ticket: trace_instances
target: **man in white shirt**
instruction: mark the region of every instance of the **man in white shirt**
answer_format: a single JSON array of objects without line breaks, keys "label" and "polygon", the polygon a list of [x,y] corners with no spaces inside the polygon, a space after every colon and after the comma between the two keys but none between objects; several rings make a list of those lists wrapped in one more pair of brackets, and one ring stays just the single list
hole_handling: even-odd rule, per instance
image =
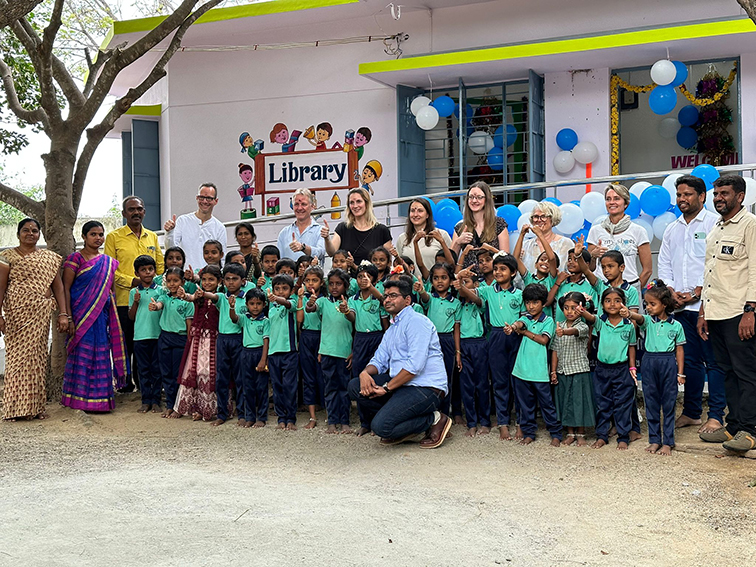
[{"label": "man in white shirt", "polygon": [[[699,432],[711,432],[723,427],[725,406],[724,375],[716,362],[711,343],[701,339],[696,329],[704,276],[704,265],[706,249],[706,238],[720,218],[705,208],[706,188],[704,181],[697,177],[686,175],[676,181],[677,204],[682,214],[677,220],[668,226],[663,237],[658,259],[658,275],[671,289],[678,308],[674,316],[682,325],[686,336],[684,369],[686,376],[683,411],[676,421],[676,427],[701,425]],[[703,386],[707,376],[709,385],[709,405],[708,420],[701,426]]]},{"label": "man in white shirt", "polygon": [[165,241],[166,248],[173,246],[181,247],[185,251],[186,261],[185,268],[199,269],[206,265],[203,256],[203,245],[208,240],[217,240],[222,244],[223,252],[227,252],[227,234],[225,226],[216,218],[212,215],[214,207],[218,204],[217,191],[215,184],[207,182],[200,185],[196,199],[198,207],[197,211],[179,216],[174,215],[163,224],[166,232]]}]

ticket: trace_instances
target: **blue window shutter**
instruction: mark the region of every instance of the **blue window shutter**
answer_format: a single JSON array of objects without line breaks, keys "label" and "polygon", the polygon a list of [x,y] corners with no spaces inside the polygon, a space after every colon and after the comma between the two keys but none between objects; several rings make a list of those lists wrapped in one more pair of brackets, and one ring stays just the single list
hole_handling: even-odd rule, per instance
[{"label": "blue window shutter", "polygon": [[129,131],[124,131],[121,133],[122,147],[122,169],[123,191],[123,199],[133,194],[133,172],[132,149],[132,133]]},{"label": "blue window shutter", "polygon": [[159,147],[159,123],[155,121],[132,120],[132,157],[133,177],[132,186],[133,194],[143,198],[145,205],[145,211],[144,226],[151,230],[158,230],[162,227],[160,203],[160,170]]},{"label": "blue window shutter", "polygon": [[[528,181],[532,183],[545,181],[544,117],[544,79],[533,71],[529,69],[529,114]],[[531,192],[530,198],[540,200],[546,195],[542,188]]]},{"label": "blue window shutter", "polygon": [[[424,93],[423,89],[418,89],[397,84],[397,112],[398,122],[397,126],[398,146],[397,166],[398,196],[403,197],[414,195],[421,195],[426,193],[425,134],[423,130],[416,125],[415,118],[410,109],[411,102],[415,97]],[[402,216],[407,216],[408,205],[401,205],[398,212]]]}]

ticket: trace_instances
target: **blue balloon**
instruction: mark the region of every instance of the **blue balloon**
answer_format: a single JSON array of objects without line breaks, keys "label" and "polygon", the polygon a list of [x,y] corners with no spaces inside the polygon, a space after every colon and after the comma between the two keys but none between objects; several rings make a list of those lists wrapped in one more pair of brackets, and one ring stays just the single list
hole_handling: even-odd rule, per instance
[{"label": "blue balloon", "polygon": [[574,200],[569,202],[572,202],[570,203],[577,205],[575,206],[580,206],[580,200]]},{"label": "blue balloon", "polygon": [[713,187],[713,183],[720,175],[714,166],[707,164],[702,164],[692,169],[691,175],[701,178],[705,182],[707,190],[712,189]]},{"label": "blue balloon", "polygon": [[508,231],[512,232],[517,230],[517,224],[521,214],[520,210],[515,205],[509,204],[505,204],[497,209],[496,214],[499,217],[505,220],[507,224]]},{"label": "blue balloon", "polygon": [[698,140],[698,135],[696,131],[688,125],[681,127],[676,136],[677,143],[684,149],[689,149],[693,148],[696,144]]},{"label": "blue balloon", "polygon": [[499,126],[496,130],[493,137],[494,146],[498,148],[504,148],[504,136],[503,138],[504,130],[504,126]]},{"label": "blue balloon", "polygon": [[586,220],[585,219],[582,229],[590,230],[590,229],[592,225],[593,224]]},{"label": "blue balloon", "polygon": [[442,95],[434,100],[431,104],[438,112],[440,117],[448,117],[452,115],[455,107],[455,103],[450,97],[446,95]]},{"label": "blue balloon", "polygon": [[434,218],[437,227],[444,230],[452,237],[454,234],[454,228],[458,222],[462,220],[462,214],[458,208],[446,207],[439,209]]},{"label": "blue balloon", "polygon": [[667,114],[673,111],[677,103],[677,95],[675,89],[668,85],[663,86],[656,86],[651,92],[649,96],[649,105],[654,114],[661,115]]},{"label": "blue balloon", "polygon": [[586,242],[588,238],[589,229],[585,228],[582,228],[578,231],[573,234],[572,234],[571,238],[573,241],[577,241],[581,236],[583,237],[583,241]]},{"label": "blue balloon", "polygon": [[578,141],[578,137],[577,133],[573,130],[569,128],[565,128],[560,130],[557,134],[556,138],[556,142],[560,149],[564,151],[570,151],[577,145]]},{"label": "blue balloon", "polygon": [[688,70],[684,63],[677,61],[672,61],[675,66],[676,70],[676,75],[673,81],[669,86],[676,87],[680,86],[684,83],[688,76]]},{"label": "blue balloon", "polygon": [[[474,113],[474,109],[470,104],[466,104],[465,109],[465,118],[470,121]],[[454,108],[454,116],[458,119],[460,119],[460,105],[457,103]]]},{"label": "blue balloon", "polygon": [[430,197],[426,195],[423,195],[419,197],[426,200],[429,202],[433,215],[435,216],[436,212],[436,204]]},{"label": "blue balloon", "polygon": [[677,205],[676,204],[669,207],[668,212],[671,212],[675,214],[675,216],[679,218],[682,214],[681,211]]},{"label": "blue balloon", "polygon": [[498,147],[494,147],[488,152],[487,157],[487,161],[490,168],[494,171],[502,171],[504,166],[504,152],[502,148]]},{"label": "blue balloon", "polygon": [[685,105],[678,113],[678,120],[682,126],[687,127],[695,125],[698,121],[699,117],[699,112],[697,108],[693,105]]},{"label": "blue balloon", "polygon": [[507,147],[512,146],[516,142],[518,134],[516,127],[512,124],[507,124],[506,131],[507,129]]},{"label": "blue balloon", "polygon": [[436,203],[436,207],[435,212],[439,212],[445,208],[451,208],[459,210],[459,206],[457,202],[449,198],[445,198]]},{"label": "blue balloon", "polygon": [[631,194],[630,199],[630,203],[625,211],[627,215],[634,219],[640,216],[641,210],[641,203],[639,199],[635,194]]},{"label": "blue balloon", "polygon": [[562,205],[561,201],[554,197],[547,197],[542,200],[542,201],[549,202],[555,204],[557,207]]},{"label": "blue balloon", "polygon": [[657,185],[653,185],[646,188],[641,195],[640,200],[641,209],[646,213],[654,217],[666,212],[670,205],[670,194],[663,186]]}]

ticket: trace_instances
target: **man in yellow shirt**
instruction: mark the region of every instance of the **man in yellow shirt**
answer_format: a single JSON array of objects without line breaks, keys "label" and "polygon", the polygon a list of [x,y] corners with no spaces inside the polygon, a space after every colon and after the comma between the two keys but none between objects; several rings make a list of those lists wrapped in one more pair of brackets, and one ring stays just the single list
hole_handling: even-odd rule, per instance
[{"label": "man in yellow shirt", "polygon": [[164,259],[156,234],[142,226],[142,222],[145,214],[144,201],[139,196],[130,196],[123,201],[122,214],[126,221],[126,225],[107,234],[104,246],[105,253],[119,262],[115,275],[115,295],[118,314],[131,365],[132,377],[127,378],[126,385],[121,392],[132,392],[138,384],[138,379],[133,361],[133,347],[134,325],[128,316],[128,306],[130,289],[140,283],[133,269],[135,259],[141,255],[149,255],[156,260],[157,274],[162,274],[164,270]]}]

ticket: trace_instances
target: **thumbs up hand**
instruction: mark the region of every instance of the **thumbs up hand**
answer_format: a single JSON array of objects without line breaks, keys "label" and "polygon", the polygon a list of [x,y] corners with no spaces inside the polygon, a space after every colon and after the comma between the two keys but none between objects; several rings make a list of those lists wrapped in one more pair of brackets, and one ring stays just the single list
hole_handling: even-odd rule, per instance
[{"label": "thumbs up hand", "polygon": [[192,268],[191,265],[187,265],[189,266],[185,269],[185,273],[184,277],[186,281],[193,282],[195,276]]},{"label": "thumbs up hand", "polygon": [[330,236],[330,229],[327,220],[323,217],[323,222],[325,226],[321,229],[321,237],[325,239],[325,240],[329,240]]},{"label": "thumbs up hand", "polygon": [[465,245],[471,243],[473,239],[473,236],[466,224],[465,225],[462,232],[459,236],[459,241],[463,244]]},{"label": "thumbs up hand", "polygon": [[346,299],[342,294],[341,298],[341,302],[339,306],[339,311],[344,314],[348,313],[349,311],[348,304]]},{"label": "thumbs up hand", "polygon": [[151,311],[158,311],[158,305],[154,298],[151,298],[150,301],[148,308]]},{"label": "thumbs up hand", "polygon": [[167,220],[164,224],[164,229],[166,232],[174,229],[176,225],[176,215],[174,214],[171,219]]},{"label": "thumbs up hand", "polygon": [[289,245],[290,249],[294,252],[298,252],[303,250],[304,246],[304,245],[296,240],[296,235],[293,231],[292,234],[292,240],[290,244]]},{"label": "thumbs up hand", "polygon": [[135,303],[139,303],[141,296],[138,290],[139,289],[135,290],[133,301]]},{"label": "thumbs up hand", "polygon": [[236,300],[236,296],[233,295],[228,297],[228,301],[230,309],[235,309]]}]

